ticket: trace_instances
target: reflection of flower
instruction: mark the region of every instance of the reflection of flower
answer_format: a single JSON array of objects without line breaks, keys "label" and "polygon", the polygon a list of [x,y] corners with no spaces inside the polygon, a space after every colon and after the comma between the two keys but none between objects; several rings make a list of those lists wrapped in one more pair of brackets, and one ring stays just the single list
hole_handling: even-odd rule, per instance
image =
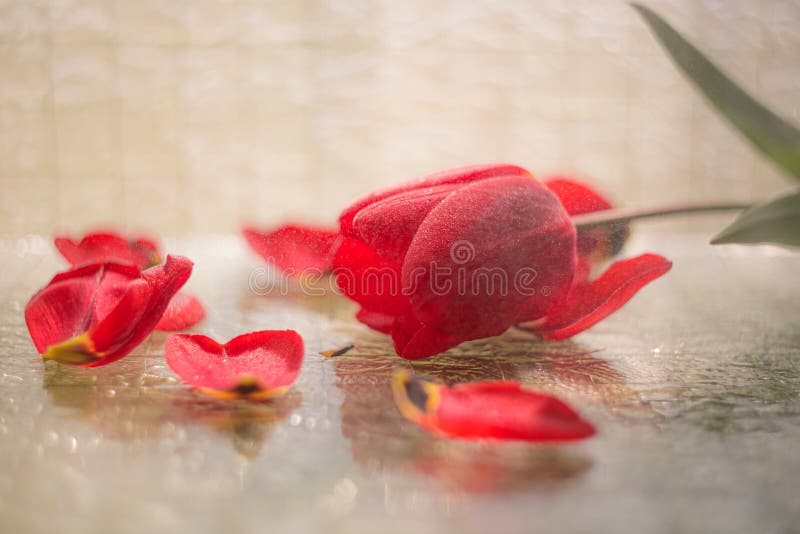
[{"label": "reflection of flower", "polygon": [[[558,447],[513,443],[480,443],[443,440],[421,431],[405,421],[395,407],[390,388],[391,378],[397,359],[385,352],[384,344],[366,339],[345,355],[332,360],[338,380],[337,387],[345,394],[342,406],[342,433],[350,442],[353,458],[365,469],[371,472],[390,470],[409,471],[434,478],[447,488],[473,492],[514,489],[532,485],[556,483],[578,475],[590,467],[591,461],[572,447]],[[625,384],[624,377],[607,364],[570,344],[535,343],[532,351],[530,340],[505,336],[491,341],[471,343],[434,359],[422,360],[413,364],[415,370],[451,383],[486,380],[520,380],[530,387],[572,397],[578,388],[588,398],[614,411],[639,411],[640,405],[637,397]],[[586,383],[591,383],[595,376],[597,388],[583,388]]]},{"label": "reflection of flower", "polygon": [[222,403],[199,396],[186,388],[176,388],[174,378],[159,375],[143,373],[145,367],[135,355],[125,361],[133,363],[114,370],[99,369],[92,376],[72,367],[48,365],[45,371],[45,387],[54,404],[69,409],[71,414],[96,428],[103,438],[124,441],[136,441],[159,440],[172,436],[181,426],[199,424],[230,438],[235,449],[245,458],[255,458],[276,424],[284,420],[301,404],[302,395],[294,389],[285,396],[267,403],[233,402]]},{"label": "reflection of flower", "polygon": [[[342,291],[362,306],[357,319],[376,330],[391,334],[398,354],[412,360],[440,353],[465,341],[499,335],[516,323],[535,322],[535,327],[545,338],[564,339],[587,329],[618,309],[642,287],[667,271],[672,264],[660,256],[647,254],[616,263],[596,281],[589,281],[587,257],[593,255],[592,247],[583,252],[576,248],[576,229],[556,195],[522,168],[511,165],[485,165],[445,171],[365,197],[346,209],[340,217],[341,240],[334,255],[334,274]],[[587,192],[583,190],[570,209],[580,208]],[[560,192],[566,200],[574,200],[574,192]]]}]

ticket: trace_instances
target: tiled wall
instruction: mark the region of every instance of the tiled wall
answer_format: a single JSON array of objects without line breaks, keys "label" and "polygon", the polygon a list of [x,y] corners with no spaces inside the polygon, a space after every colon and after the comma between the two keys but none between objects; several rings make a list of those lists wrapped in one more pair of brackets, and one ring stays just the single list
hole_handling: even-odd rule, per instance
[{"label": "tiled wall", "polygon": [[[724,197],[759,198],[788,184],[712,113],[670,63],[628,4],[617,0],[414,1],[228,0],[0,0],[0,235],[80,229],[99,221],[169,233],[232,231],[245,221],[275,222],[286,217],[328,221],[355,195],[420,173],[472,162],[503,160],[520,163],[541,174],[564,170],[591,176],[627,204]],[[689,36],[754,93],[797,121],[800,117],[800,2],[789,0],[649,0],[650,4]]]}]

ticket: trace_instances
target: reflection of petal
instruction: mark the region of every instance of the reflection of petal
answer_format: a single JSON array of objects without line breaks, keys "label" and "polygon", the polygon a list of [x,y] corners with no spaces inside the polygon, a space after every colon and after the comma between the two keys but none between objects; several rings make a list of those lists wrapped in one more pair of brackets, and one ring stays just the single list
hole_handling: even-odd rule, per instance
[{"label": "reflection of petal", "polygon": [[[387,470],[409,471],[436,478],[444,487],[466,491],[501,491],[556,482],[576,476],[590,467],[591,461],[571,447],[557,448],[515,443],[466,443],[443,440],[420,431],[405,421],[394,406],[390,386],[392,372],[399,363],[407,364],[392,354],[386,343],[379,339],[367,338],[357,342],[355,349],[331,362],[339,379],[337,385],[344,393],[342,411],[342,433],[350,441],[353,458],[365,469],[371,472]],[[436,358],[412,363],[415,370],[451,384],[482,380],[515,379],[544,390],[563,394],[573,384],[590,398],[605,405],[606,395],[593,396],[589,387],[579,387],[587,376],[601,376],[620,391],[626,391],[624,377],[603,361],[592,357],[570,343],[557,344],[569,363],[562,366],[553,364],[560,358],[551,345],[543,344],[531,349],[530,339],[504,336],[493,340],[469,343]],[[627,390],[628,402],[634,403],[632,391]]]},{"label": "reflection of petal", "polygon": [[174,411],[180,420],[201,423],[207,427],[231,438],[234,448],[243,456],[249,459],[256,458],[275,425],[289,416],[302,402],[302,396],[298,390],[292,390],[286,395],[267,403],[234,402],[220,403],[196,397],[191,399],[176,399],[173,404]]},{"label": "reflection of petal", "polygon": [[257,456],[275,425],[287,418],[302,402],[301,394],[293,389],[286,396],[267,403],[226,402],[222,403],[206,399],[185,388],[175,388],[177,380],[172,377],[146,373],[143,358],[132,356],[110,372],[104,368],[88,373],[84,370],[62,365],[50,364],[46,365],[44,386],[55,405],[68,409],[70,415],[93,426],[104,439],[128,442],[157,441],[175,435],[176,427],[199,424],[231,439],[234,449],[246,458],[252,459]]}]

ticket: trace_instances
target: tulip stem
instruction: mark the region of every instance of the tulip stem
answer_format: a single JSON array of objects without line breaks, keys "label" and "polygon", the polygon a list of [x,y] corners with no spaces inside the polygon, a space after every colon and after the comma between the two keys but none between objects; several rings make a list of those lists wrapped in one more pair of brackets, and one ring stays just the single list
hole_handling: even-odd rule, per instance
[{"label": "tulip stem", "polygon": [[611,224],[625,223],[635,220],[685,214],[727,211],[739,211],[748,208],[751,204],[739,203],[712,203],[710,204],[681,204],[648,208],[611,209],[573,216],[572,221],[578,229],[584,229]]}]

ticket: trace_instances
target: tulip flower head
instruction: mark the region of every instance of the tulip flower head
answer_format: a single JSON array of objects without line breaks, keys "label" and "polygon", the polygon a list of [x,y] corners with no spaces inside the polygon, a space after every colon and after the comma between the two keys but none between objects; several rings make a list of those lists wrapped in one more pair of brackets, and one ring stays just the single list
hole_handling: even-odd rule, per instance
[{"label": "tulip flower head", "polygon": [[670,263],[660,256],[648,255],[616,264],[596,281],[589,281],[587,261],[578,252],[576,230],[568,212],[553,192],[524,169],[513,165],[485,165],[448,170],[367,196],[346,209],[340,217],[341,238],[334,255],[334,275],[341,291],[362,306],[356,318],[374,329],[391,334],[398,354],[410,360],[430,356],[469,340],[500,335],[513,324],[535,322],[541,335],[551,338],[567,337],[586,329],[621,306],[642,286],[669,270]]}]

